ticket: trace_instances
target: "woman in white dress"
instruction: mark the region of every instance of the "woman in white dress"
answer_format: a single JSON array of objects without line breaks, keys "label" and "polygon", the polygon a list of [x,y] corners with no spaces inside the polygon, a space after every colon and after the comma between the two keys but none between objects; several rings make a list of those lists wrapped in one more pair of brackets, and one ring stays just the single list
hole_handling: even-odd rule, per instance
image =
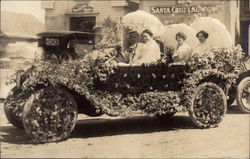
[{"label": "woman in white dress", "polygon": [[187,38],[185,34],[182,32],[178,32],[176,35],[176,39],[178,43],[177,46],[176,51],[173,56],[174,63],[175,62],[184,62],[191,56],[192,50],[190,46],[186,43],[185,42],[186,38]]},{"label": "woman in white dress", "polygon": [[134,64],[139,65],[143,63],[150,63],[155,62],[161,58],[161,54],[159,46],[153,39],[153,33],[149,30],[145,30],[142,32],[141,39],[141,43],[138,43],[137,47],[135,51],[135,53],[130,62],[130,64]]},{"label": "woman in white dress", "polygon": [[205,53],[210,51],[212,49],[212,45],[211,45],[206,41],[209,36],[210,35],[206,32],[202,30],[200,31],[196,34],[196,36],[198,39],[200,43],[194,48],[193,53],[193,54],[197,53],[201,55],[201,54],[205,54]]}]

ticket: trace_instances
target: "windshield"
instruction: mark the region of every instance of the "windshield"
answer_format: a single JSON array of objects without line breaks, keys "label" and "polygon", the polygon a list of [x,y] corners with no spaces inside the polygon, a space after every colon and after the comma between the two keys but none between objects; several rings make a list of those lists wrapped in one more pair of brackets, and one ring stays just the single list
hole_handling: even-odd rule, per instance
[{"label": "windshield", "polygon": [[75,40],[71,40],[68,45],[68,48],[74,48],[76,54],[80,55],[84,55],[91,50],[94,49],[94,40],[92,39],[88,39],[88,38],[86,39],[81,39]]}]

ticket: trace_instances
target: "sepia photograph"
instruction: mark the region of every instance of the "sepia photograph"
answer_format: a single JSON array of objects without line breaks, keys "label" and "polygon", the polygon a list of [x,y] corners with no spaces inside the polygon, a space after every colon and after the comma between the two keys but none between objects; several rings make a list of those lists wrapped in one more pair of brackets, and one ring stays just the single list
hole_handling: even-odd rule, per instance
[{"label": "sepia photograph", "polygon": [[250,0],[0,0],[0,7],[0,123],[0,158],[219,158],[246,159],[250,158],[250,8]]}]

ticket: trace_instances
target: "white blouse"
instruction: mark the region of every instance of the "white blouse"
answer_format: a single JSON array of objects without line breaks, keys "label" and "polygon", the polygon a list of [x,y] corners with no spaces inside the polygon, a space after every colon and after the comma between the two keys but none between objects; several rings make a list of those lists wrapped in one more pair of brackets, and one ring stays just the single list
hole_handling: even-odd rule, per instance
[{"label": "white blouse", "polygon": [[204,54],[212,49],[212,45],[211,45],[206,42],[204,42],[199,44],[194,48],[193,53],[197,53],[201,55]]},{"label": "white blouse", "polygon": [[152,39],[146,43],[138,43],[136,50],[135,49],[135,54],[130,63],[131,64],[135,64],[150,63],[155,62],[161,58],[161,54],[160,49],[157,43]]},{"label": "white blouse", "polygon": [[191,55],[192,51],[191,47],[187,44],[185,42],[180,46],[178,47],[177,45],[177,49],[173,56],[174,60],[174,62],[186,61]]}]

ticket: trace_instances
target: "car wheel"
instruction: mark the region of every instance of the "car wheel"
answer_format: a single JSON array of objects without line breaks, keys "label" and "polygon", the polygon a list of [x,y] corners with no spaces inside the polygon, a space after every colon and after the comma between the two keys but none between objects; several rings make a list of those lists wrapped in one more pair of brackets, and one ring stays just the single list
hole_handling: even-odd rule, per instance
[{"label": "car wheel", "polygon": [[226,112],[227,108],[227,104],[226,97],[223,90],[217,85],[213,83],[209,82],[206,82],[197,87],[192,97],[192,100],[190,109],[188,110],[189,114],[190,117],[195,126],[199,128],[204,128],[217,127],[218,125],[222,120]]},{"label": "car wheel", "polygon": [[74,128],[77,120],[77,105],[73,97],[66,91],[60,88],[47,87],[39,90],[32,94],[26,103],[24,107],[23,116],[23,124],[26,132],[32,137],[34,141],[41,143],[52,142],[60,141],[66,139],[70,134]]},{"label": "car wheel", "polygon": [[236,98],[237,102],[238,105],[241,111],[245,113],[250,113],[250,77],[247,77],[243,79],[239,84],[237,88]]}]

